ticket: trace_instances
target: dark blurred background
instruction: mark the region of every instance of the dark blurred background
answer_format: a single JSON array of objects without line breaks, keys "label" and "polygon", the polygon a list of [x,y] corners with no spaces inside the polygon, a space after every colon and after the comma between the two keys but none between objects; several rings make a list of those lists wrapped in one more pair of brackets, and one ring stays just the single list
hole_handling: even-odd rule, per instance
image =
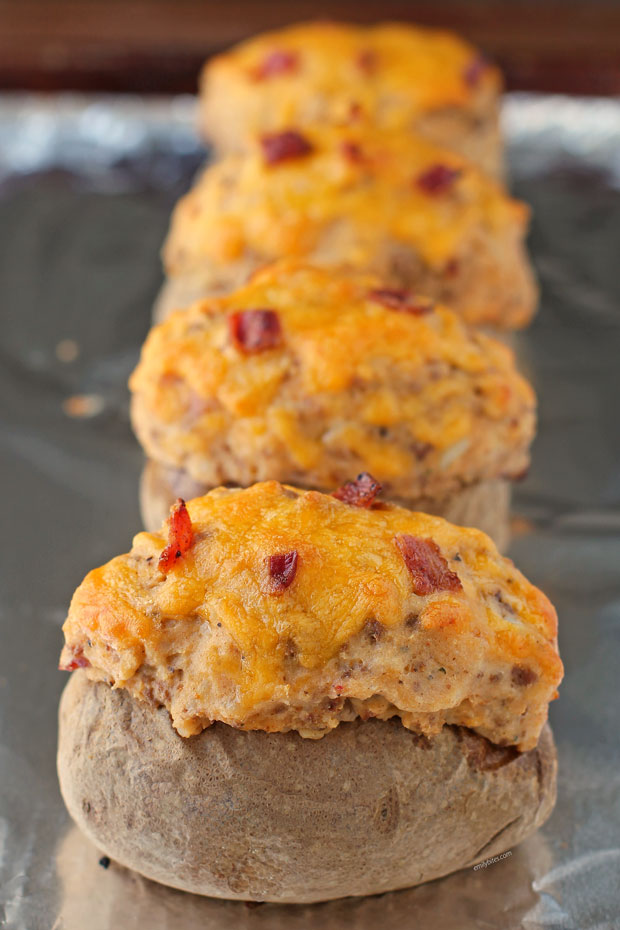
[{"label": "dark blurred background", "polygon": [[207,3],[199,0],[0,0],[0,90],[79,90],[160,93],[194,92],[198,67],[207,56],[256,31],[307,18],[340,18],[361,21],[395,18],[455,29],[484,49],[504,69],[509,89],[609,95],[620,94],[620,2],[601,0],[425,0],[410,2],[387,0],[216,0]]}]

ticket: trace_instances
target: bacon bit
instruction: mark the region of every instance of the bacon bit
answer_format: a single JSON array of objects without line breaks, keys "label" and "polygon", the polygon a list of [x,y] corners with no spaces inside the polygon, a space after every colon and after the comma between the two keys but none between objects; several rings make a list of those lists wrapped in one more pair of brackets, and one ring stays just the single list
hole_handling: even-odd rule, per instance
[{"label": "bacon bit", "polygon": [[477,87],[483,74],[489,66],[487,61],[484,56],[478,55],[472,59],[463,72],[463,79],[468,86],[473,89],[473,88]]},{"label": "bacon bit", "polygon": [[365,75],[371,75],[376,72],[378,65],[378,56],[375,50],[371,49],[365,49],[360,51],[356,58],[356,65]]},{"label": "bacon bit", "polygon": [[461,173],[460,169],[456,169],[442,164],[437,164],[432,166],[416,178],[416,185],[425,193],[432,196],[436,196],[444,194],[450,191],[459,177]]},{"label": "bacon bit", "polygon": [[304,157],[313,151],[313,146],[305,136],[294,130],[286,130],[278,133],[268,134],[261,137],[260,142],[265,160],[269,165],[277,164],[283,161]]},{"label": "bacon bit", "polygon": [[363,152],[359,144],[349,140],[341,143],[340,149],[344,157],[349,161],[356,164],[362,163],[365,159]]},{"label": "bacon bit", "polygon": [[376,497],[381,492],[381,484],[368,473],[365,472],[358,475],[355,481],[348,481],[344,485],[333,492],[331,496],[345,503],[355,506],[367,509],[371,507]]},{"label": "bacon bit", "polygon": [[81,668],[87,668],[91,666],[90,662],[83,654],[82,647],[78,647],[70,649],[73,653],[73,657],[67,664],[63,665],[59,664],[59,670],[64,671],[72,671]]},{"label": "bacon bit", "polygon": [[335,693],[339,695],[343,693],[344,689],[344,685],[336,684],[338,685],[334,685],[334,689]]},{"label": "bacon bit", "polygon": [[418,316],[424,315],[433,311],[435,304],[428,298],[414,296],[405,290],[384,288],[371,290],[368,294],[368,298],[374,302],[381,304],[389,309]]},{"label": "bacon bit", "polygon": [[299,64],[299,54],[295,51],[283,49],[275,49],[266,55],[260,64],[253,72],[254,79],[258,81],[273,77],[292,73],[298,70]]},{"label": "bacon bit", "polygon": [[298,560],[298,554],[296,549],[285,553],[278,553],[270,556],[268,560],[269,565],[270,585],[270,594],[280,594],[291,585],[296,575]]},{"label": "bacon bit", "polygon": [[457,574],[450,570],[446,561],[437,545],[432,539],[416,537],[404,534],[395,538],[396,544],[412,577],[414,594],[424,596],[440,591],[462,591],[462,584]]},{"label": "bacon bit", "polygon": [[252,309],[237,312],[228,317],[229,327],[232,339],[237,349],[245,354],[252,354],[278,347],[282,341],[282,335],[279,317],[275,310],[265,309]]},{"label": "bacon bit", "polygon": [[160,555],[158,565],[160,572],[166,574],[189,549],[192,545],[193,537],[192,523],[185,502],[182,498],[178,498],[170,511],[168,536],[169,542]]}]

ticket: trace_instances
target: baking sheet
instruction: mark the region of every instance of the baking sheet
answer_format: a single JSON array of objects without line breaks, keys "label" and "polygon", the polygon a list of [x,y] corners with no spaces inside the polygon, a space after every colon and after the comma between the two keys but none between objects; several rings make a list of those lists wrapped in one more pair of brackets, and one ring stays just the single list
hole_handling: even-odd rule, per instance
[{"label": "baking sheet", "polygon": [[560,645],[567,672],[560,699],[550,708],[560,762],[558,805],[550,821],[538,834],[501,861],[405,892],[309,907],[250,906],[202,899],[160,887],[114,865],[100,866],[100,854],[70,825],[59,795],[55,772],[56,706],[66,676],[56,671],[62,623],[71,593],[88,570],[127,548],[140,526],[136,496],[142,457],[129,429],[126,383],[149,323],[150,306],[160,283],[158,252],[173,203],[205,156],[193,132],[193,99],[0,97],[0,434],[3,552],[0,566],[0,927],[12,930],[80,930],[278,928],[372,928],[612,930],[620,926],[620,757],[618,669],[620,658],[620,102],[512,94],[504,108],[514,189],[535,208],[531,247],[542,285],[542,309],[532,328],[518,339],[518,352],[540,395],[540,426],[531,472],[516,494],[512,555],[523,571],[552,597],[560,613]]}]

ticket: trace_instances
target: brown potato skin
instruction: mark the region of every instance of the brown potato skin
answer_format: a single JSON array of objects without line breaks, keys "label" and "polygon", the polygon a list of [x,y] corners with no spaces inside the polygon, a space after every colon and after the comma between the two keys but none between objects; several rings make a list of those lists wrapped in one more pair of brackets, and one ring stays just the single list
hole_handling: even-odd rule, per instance
[{"label": "brown potato skin", "polygon": [[[482,481],[441,500],[431,500],[427,498],[396,499],[390,498],[391,502],[408,508],[439,516],[457,525],[476,527],[489,535],[502,553],[506,550],[510,541],[509,519],[510,515],[511,485],[507,479]],[[169,513],[170,507],[178,497],[188,500],[205,494],[210,488],[195,481],[186,473],[180,470],[169,469],[153,460],[147,460],[141,476],[139,497],[142,520],[147,531],[158,532]],[[279,475],[278,479],[284,482],[288,480],[286,475]],[[382,499],[388,499],[389,495],[384,494]],[[329,493],[331,489],[319,489]]]},{"label": "brown potato skin", "polygon": [[502,749],[463,728],[447,727],[431,742],[415,735],[395,720],[344,723],[321,740],[305,740],[295,733],[243,732],[218,723],[189,740],[174,732],[166,710],[155,711],[135,701],[124,691],[89,681],[83,672],[74,672],[61,698],[58,767],[61,790],[69,812],[82,831],[109,857],[151,879],[198,894],[231,899],[297,903],[307,903],[354,895],[376,894],[428,881],[510,849],[543,823],[553,808],[556,792],[556,757],[551,731],[546,725],[536,749],[522,755],[510,748]]}]

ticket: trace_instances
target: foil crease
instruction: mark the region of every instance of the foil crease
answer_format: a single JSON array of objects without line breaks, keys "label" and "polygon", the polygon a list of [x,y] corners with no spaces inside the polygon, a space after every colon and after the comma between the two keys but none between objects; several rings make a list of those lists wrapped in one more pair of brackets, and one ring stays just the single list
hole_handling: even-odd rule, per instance
[{"label": "foil crease", "polygon": [[550,708],[560,763],[557,808],[545,827],[503,860],[407,891],[305,907],[255,906],[200,898],[158,886],[112,863],[100,865],[100,854],[70,823],[60,799],[55,772],[56,708],[65,677],[56,670],[64,614],[73,589],[89,569],[125,549],[140,526],[136,496],[141,457],[128,423],[126,379],[137,359],[161,277],[158,254],[172,206],[206,156],[194,131],[195,99],[0,95],[0,306],[2,315],[0,383],[0,450],[5,548],[0,570],[0,926],[12,930],[121,930],[330,928],[381,928],[610,930],[620,927],[620,760],[618,667],[620,650],[620,101],[517,94],[506,97],[503,114],[513,187],[534,208],[531,251],[542,285],[541,310],[531,329],[515,338],[517,355],[540,395],[540,427],[530,474],[516,492],[511,555],[526,574],[549,594],[560,612],[560,648],[567,668],[560,699]]}]

